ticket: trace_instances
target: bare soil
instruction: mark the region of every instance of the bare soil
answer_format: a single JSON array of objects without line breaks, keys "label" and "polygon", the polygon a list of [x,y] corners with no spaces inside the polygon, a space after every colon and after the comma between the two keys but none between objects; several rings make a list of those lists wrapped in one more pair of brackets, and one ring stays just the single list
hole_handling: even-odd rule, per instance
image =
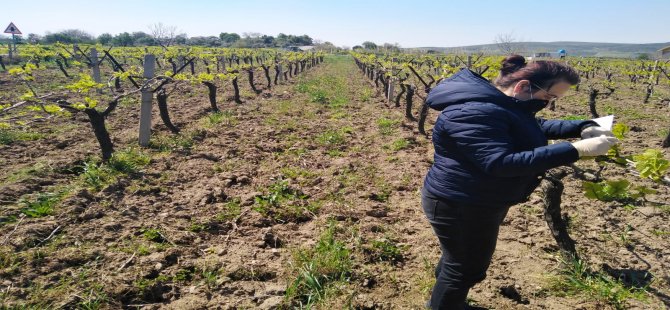
[{"label": "bare soil", "polygon": [[[230,85],[222,89],[219,106],[227,115],[223,122],[209,126],[206,87],[186,86],[170,95],[170,114],[193,146],[168,150],[148,149],[152,161],[138,173],[122,177],[99,191],[79,187],[58,204],[53,215],[0,224],[0,302],[4,307],[79,308],[95,303],[99,308],[186,309],[240,309],[273,308],[286,306],[285,291],[296,276],[292,262],[296,249],[313,247],[327,223],[333,222],[343,230],[339,237],[351,251],[354,264],[350,279],[315,307],[321,309],[423,309],[433,283],[433,268],[440,255],[437,241],[420,207],[420,190],[434,153],[430,137],[419,135],[415,122],[404,119],[404,109],[385,102],[347,56],[328,58],[326,62],[277,87],[265,90],[257,96],[245,90],[241,106],[230,101]],[[579,178],[566,177],[562,206],[570,221],[570,231],[582,256],[591,266],[649,272],[654,276],[645,301],[629,300],[625,306],[631,309],[665,309],[670,305],[668,229],[670,192],[669,187],[635,177],[624,168],[609,165],[602,171],[605,179],[625,178],[658,191],[648,199],[657,202],[626,209],[618,202],[607,203],[585,198]],[[543,218],[541,197],[538,190],[529,202],[512,207],[501,229],[497,249],[486,280],[476,285],[469,295],[473,304],[492,309],[615,309],[611,304],[583,296],[561,296],[550,289],[549,280],[560,270],[557,247]],[[83,114],[34,123],[30,130],[43,134],[45,138],[0,146],[0,217],[19,213],[22,199],[77,183],[85,160],[99,156],[98,145]],[[668,122],[667,106],[642,105],[634,94],[622,91],[599,103],[620,112],[616,119],[634,128],[623,143],[624,154],[637,154],[647,148],[660,148],[659,132]],[[319,208],[288,220],[260,214],[256,198],[267,194],[280,177],[306,197],[306,202]],[[108,126],[118,151],[136,145],[139,108],[137,101],[121,105],[110,118]],[[560,102],[556,111],[542,111],[546,118],[587,114],[583,91]],[[392,239],[403,254],[395,261],[377,260],[366,250],[372,241],[383,238]],[[171,141],[172,135],[160,122],[156,109],[153,141]],[[300,86],[311,83],[325,92],[322,100]],[[4,74],[0,86],[5,93],[17,86]],[[324,133],[337,133],[344,143],[324,142]],[[152,229],[160,231],[160,242],[148,240],[146,232]],[[595,161],[580,161],[577,166],[596,171]],[[428,129],[438,114],[430,112]],[[391,122],[392,127],[381,125],[380,119]],[[241,88],[250,89],[246,81],[241,80]]]}]

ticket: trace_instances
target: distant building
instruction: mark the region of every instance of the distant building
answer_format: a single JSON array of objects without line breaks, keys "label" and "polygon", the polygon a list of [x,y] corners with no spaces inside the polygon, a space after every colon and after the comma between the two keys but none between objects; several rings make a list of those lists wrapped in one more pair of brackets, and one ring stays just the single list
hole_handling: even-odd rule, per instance
[{"label": "distant building", "polygon": [[658,50],[658,58],[661,59],[670,59],[670,46],[668,46]]},{"label": "distant building", "polygon": [[305,51],[312,50],[316,47],[314,46],[288,46],[284,48],[284,49],[288,51],[298,52],[299,51]]},{"label": "distant building", "polygon": [[529,60],[540,58],[565,58],[567,54],[566,50],[562,49],[561,49],[556,52],[533,52],[529,58],[528,56]]},{"label": "distant building", "polygon": [[533,53],[532,57],[535,58],[550,58],[552,57],[551,53],[547,52],[540,52],[536,53]]}]

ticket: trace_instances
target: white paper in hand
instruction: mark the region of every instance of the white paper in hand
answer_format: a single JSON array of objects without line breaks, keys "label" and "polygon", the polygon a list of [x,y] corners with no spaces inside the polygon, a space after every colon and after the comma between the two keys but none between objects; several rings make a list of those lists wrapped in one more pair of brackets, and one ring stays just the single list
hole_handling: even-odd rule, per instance
[{"label": "white paper in hand", "polygon": [[614,117],[614,115],[608,115],[610,116],[606,116],[594,119],[592,120],[595,121],[601,127],[607,130],[611,130],[612,128]]}]

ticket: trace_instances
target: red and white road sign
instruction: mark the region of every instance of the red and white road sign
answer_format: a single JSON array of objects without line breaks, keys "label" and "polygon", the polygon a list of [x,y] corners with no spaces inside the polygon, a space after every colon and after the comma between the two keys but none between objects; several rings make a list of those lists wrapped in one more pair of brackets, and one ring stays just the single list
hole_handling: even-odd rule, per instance
[{"label": "red and white road sign", "polygon": [[4,33],[8,33],[18,35],[23,33],[12,23],[14,22],[10,22],[10,23],[4,31]]}]

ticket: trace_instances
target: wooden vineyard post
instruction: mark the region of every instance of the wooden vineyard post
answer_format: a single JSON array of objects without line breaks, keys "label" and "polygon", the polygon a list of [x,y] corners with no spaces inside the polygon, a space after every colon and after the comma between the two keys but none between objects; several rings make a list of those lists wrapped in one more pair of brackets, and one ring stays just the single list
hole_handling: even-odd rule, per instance
[{"label": "wooden vineyard post", "polygon": [[589,108],[591,115],[592,118],[598,118],[599,114],[597,113],[596,104],[596,100],[599,93],[598,89],[594,88],[593,86],[589,87]]},{"label": "wooden vineyard post", "polygon": [[[99,65],[97,49],[95,48],[91,48],[90,55],[92,70],[93,78],[96,83],[101,83],[100,69]],[[97,89],[97,93],[101,93],[101,89]]]},{"label": "wooden vineyard post", "polygon": [[8,57],[10,61],[13,59],[13,53],[11,43],[8,43]]},{"label": "wooden vineyard post", "polygon": [[393,72],[394,74],[393,64],[390,71],[391,73],[387,80],[387,93],[385,94],[387,98],[386,98],[388,103],[390,103],[393,97],[394,91],[394,79]]},{"label": "wooden vineyard post", "polygon": [[418,125],[418,129],[419,131],[422,135],[426,135],[427,134],[425,130],[425,123],[429,110],[429,106],[427,105],[425,100],[423,100],[423,104],[419,115]]},{"label": "wooden vineyard post", "polygon": [[[78,46],[75,42],[75,44],[73,44],[73,49],[72,51],[73,59],[78,62],[81,62],[81,56],[78,51]],[[78,65],[79,73],[82,73],[83,71],[83,67]]]},{"label": "wooden vineyard post", "polygon": [[183,56],[178,56],[178,67],[182,67],[185,63],[185,57]]},{"label": "wooden vineyard post", "polygon": [[[139,144],[144,147],[148,146],[151,133],[151,125],[152,103],[153,93],[148,89],[143,89],[141,93],[140,126],[139,127]],[[153,79],[155,63],[155,56],[151,54],[144,55],[144,72],[143,77],[147,79]]]},{"label": "wooden vineyard post", "polygon": [[387,102],[391,102],[393,100],[394,96],[394,90],[395,70],[395,63],[397,62],[397,58],[392,58],[392,64],[390,69],[391,71],[391,76],[388,81],[388,83]]},{"label": "wooden vineyard post", "polygon": [[[658,78],[654,78],[656,72],[658,67],[659,60],[656,60],[649,76],[649,82],[650,84],[654,83],[654,85],[658,85]],[[660,73],[656,75],[656,77],[660,76]],[[655,83],[654,82],[655,79]]]},{"label": "wooden vineyard post", "polygon": [[280,73],[278,77],[280,82],[284,80],[283,71],[281,64],[278,64],[278,67],[277,67]]},{"label": "wooden vineyard post", "polygon": [[394,95],[394,78],[392,77],[390,77],[388,81],[389,85],[388,84],[387,102],[391,102],[392,99],[393,101]]}]

